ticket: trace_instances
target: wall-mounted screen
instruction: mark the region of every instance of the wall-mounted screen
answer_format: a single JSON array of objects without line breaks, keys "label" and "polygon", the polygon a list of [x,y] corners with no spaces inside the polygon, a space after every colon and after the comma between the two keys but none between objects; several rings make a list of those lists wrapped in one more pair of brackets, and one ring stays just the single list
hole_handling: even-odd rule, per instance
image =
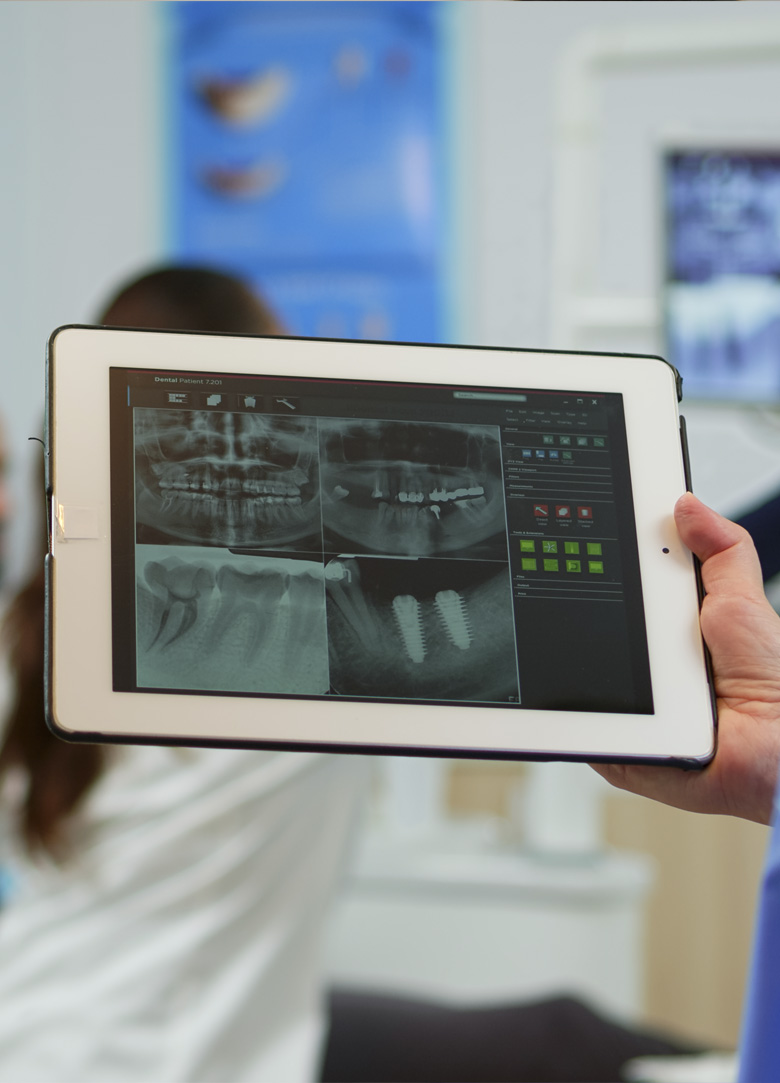
[{"label": "wall-mounted screen", "polygon": [[667,357],[683,375],[686,398],[751,402],[780,401],[780,141],[776,148],[709,146],[669,149],[663,156],[663,192],[665,216],[665,269],[664,298]]}]

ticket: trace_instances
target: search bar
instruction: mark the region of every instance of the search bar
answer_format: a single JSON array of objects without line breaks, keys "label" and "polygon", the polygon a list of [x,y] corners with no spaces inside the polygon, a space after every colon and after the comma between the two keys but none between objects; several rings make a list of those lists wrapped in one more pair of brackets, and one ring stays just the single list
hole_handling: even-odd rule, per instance
[{"label": "search bar", "polygon": [[465,392],[457,391],[453,393],[454,398],[459,399],[484,400],[493,401],[518,402],[527,402],[527,396],[523,394],[508,394],[481,392]]}]

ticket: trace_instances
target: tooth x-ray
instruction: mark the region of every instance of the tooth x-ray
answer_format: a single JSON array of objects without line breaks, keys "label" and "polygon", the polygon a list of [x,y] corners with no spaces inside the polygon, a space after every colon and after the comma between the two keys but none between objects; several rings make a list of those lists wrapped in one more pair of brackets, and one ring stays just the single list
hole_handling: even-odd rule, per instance
[{"label": "tooth x-ray", "polygon": [[498,430],[490,426],[389,421],[361,421],[325,419],[320,422],[322,509],[326,547],[340,549],[347,543],[354,551],[415,556],[452,554],[506,557],[504,502]]},{"label": "tooth x-ray", "polygon": [[[138,685],[257,692],[332,694],[509,702],[519,701],[498,433],[494,426],[281,416],[249,412],[148,409],[135,410],[137,651]],[[279,559],[279,550],[310,557],[300,561]],[[356,560],[361,552],[386,559]]]},{"label": "tooth x-ray", "polygon": [[136,557],[137,677],[140,687],[179,688],[252,693],[325,694],[329,685],[324,590],[321,562],[238,556],[225,550],[166,546],[140,546]]},{"label": "tooth x-ray", "polygon": [[666,337],[671,359],[685,379],[686,394],[732,401],[777,402],[780,395],[780,150],[775,146],[755,149],[713,145],[670,150],[664,157],[664,205],[666,229]]},{"label": "tooth x-ray", "polygon": [[317,551],[321,549],[316,423],[315,419],[234,412],[136,409],[134,422],[136,485],[136,514],[139,541],[163,543],[167,540],[228,547]]},{"label": "tooth x-ray", "polygon": [[465,701],[518,702],[519,696],[512,607],[508,569],[494,562],[437,560],[406,561],[402,560],[338,557],[326,564],[325,573],[332,686],[341,694]]}]

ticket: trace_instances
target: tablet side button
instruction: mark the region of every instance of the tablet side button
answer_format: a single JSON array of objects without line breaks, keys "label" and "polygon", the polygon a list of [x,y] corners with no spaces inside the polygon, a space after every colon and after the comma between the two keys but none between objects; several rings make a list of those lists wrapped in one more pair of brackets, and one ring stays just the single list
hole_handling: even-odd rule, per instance
[{"label": "tablet side button", "polygon": [[679,420],[681,447],[686,489],[691,492],[693,491],[688,443],[687,436],[687,428],[684,415],[680,415]]},{"label": "tablet side button", "polygon": [[[717,740],[717,700],[714,683],[714,677],[710,652],[705,642],[703,645],[705,668],[708,682],[711,708],[715,733]],[[684,472],[687,491],[693,492],[692,486],[686,422],[684,416],[680,415],[680,435]],[[700,607],[703,601],[705,594],[701,570],[701,564],[698,558],[693,553],[693,564]],[[687,769],[698,769],[706,765],[712,756],[682,764]]]}]

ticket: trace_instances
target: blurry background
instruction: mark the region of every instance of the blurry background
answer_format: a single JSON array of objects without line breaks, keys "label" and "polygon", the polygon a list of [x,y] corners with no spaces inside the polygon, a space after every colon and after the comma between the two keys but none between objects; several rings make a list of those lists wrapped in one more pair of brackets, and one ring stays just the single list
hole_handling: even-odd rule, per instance
[{"label": "blurry background", "polygon": [[[778,330],[775,245],[750,249],[756,237],[780,236],[775,164],[780,152],[780,19],[773,4],[670,2],[300,3],[6,2],[0,5],[0,96],[4,150],[0,158],[2,414],[8,437],[16,512],[7,552],[11,581],[23,574],[33,526],[29,498],[43,409],[43,355],[47,336],[58,324],[87,321],[121,278],[172,257],[205,260],[248,274],[280,309],[292,333],[665,353],[664,281],[712,286],[713,299],[689,288],[676,308],[698,397],[687,402],[694,484],[700,496],[728,515],[737,515],[780,489],[780,360],[774,383],[750,384],[749,346],[755,339],[771,358]],[[361,854],[333,933],[330,966],[334,976],[392,989],[487,1001],[562,990],[584,993],[608,1008],[723,1046],[735,1042],[765,830],[751,825],[689,816],[606,791],[583,767],[385,763]],[[665,207],[663,150],[701,152],[692,158]],[[707,366],[729,365],[730,383],[707,398]],[[670,223],[686,233],[680,249],[664,245]],[[747,304],[726,318],[732,296],[744,294]],[[721,343],[711,344],[713,322],[724,329]],[[730,263],[734,242],[750,255]],[[748,147],[756,161],[733,154]]]}]

